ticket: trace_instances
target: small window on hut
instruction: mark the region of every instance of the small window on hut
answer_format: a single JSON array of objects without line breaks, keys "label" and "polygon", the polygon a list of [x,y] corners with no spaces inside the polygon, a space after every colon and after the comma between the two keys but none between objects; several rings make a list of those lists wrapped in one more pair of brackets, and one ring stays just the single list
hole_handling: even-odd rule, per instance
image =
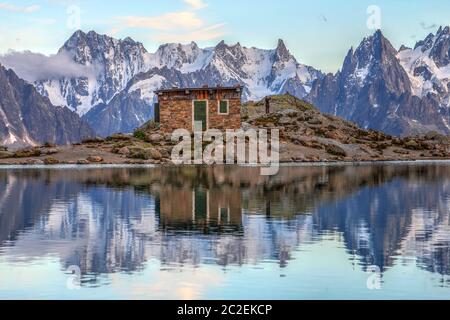
[{"label": "small window on hut", "polygon": [[219,114],[226,115],[229,113],[229,101],[227,100],[220,100],[219,103]]}]

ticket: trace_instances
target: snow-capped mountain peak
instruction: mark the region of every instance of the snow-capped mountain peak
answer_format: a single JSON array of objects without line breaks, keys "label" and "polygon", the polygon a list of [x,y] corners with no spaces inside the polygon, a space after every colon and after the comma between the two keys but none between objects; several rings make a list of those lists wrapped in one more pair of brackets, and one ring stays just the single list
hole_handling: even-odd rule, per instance
[{"label": "snow-capped mountain peak", "polygon": [[36,87],[42,95],[47,96],[54,105],[66,105],[73,110],[82,115],[89,111],[93,106],[102,103],[107,103],[120,91],[124,89],[133,76],[140,72],[147,70],[150,60],[150,56],[142,44],[133,40],[129,37],[122,40],[117,39],[91,31],[87,33],[80,30],[74,33],[58,51],[58,55],[69,55],[73,61],[82,66],[90,67],[91,71],[84,76],[75,78],[51,79],[37,82]]},{"label": "snow-capped mountain peak", "polygon": [[[194,42],[186,44],[170,43],[161,45],[155,53],[149,53],[142,44],[128,37],[122,40],[99,34],[93,31],[85,32],[80,30],[74,33],[59,50],[58,55],[64,55],[90,71],[80,76],[36,81],[35,85],[39,92],[50,99],[54,105],[65,105],[90,120],[91,124],[100,122],[99,116],[113,114],[114,112],[103,112],[110,105],[117,109],[116,122],[123,118],[119,115],[126,111],[121,107],[132,104],[143,108],[135,118],[141,120],[149,117],[154,98],[153,92],[161,87],[215,85],[231,85],[240,84],[244,86],[243,100],[258,100],[268,95],[288,92],[300,98],[304,97],[310,90],[314,80],[324,76],[321,72],[311,67],[300,64],[288,50],[282,39],[278,41],[276,48],[270,49],[249,48],[237,43],[230,46],[221,40],[215,47],[201,48]],[[121,127],[119,122],[111,126],[116,130]],[[130,122],[124,129],[128,130],[135,124]],[[108,128],[103,128],[102,132],[109,133]],[[109,124],[114,120],[102,122]]]},{"label": "snow-capped mountain peak", "polygon": [[430,33],[424,40],[418,42],[413,49],[407,49],[398,53],[398,57],[402,65],[407,72],[412,84],[412,88],[415,95],[419,97],[423,97],[429,94],[433,94],[440,100],[443,105],[450,107],[450,27],[440,27],[435,35]]},{"label": "snow-capped mountain peak", "polygon": [[291,53],[290,53],[282,39],[280,39],[279,38],[277,47],[275,51],[277,60],[280,61],[289,61],[292,57]]},{"label": "snow-capped mountain peak", "polygon": [[194,72],[201,69],[207,65],[211,59],[212,53],[210,50],[199,48],[195,42],[191,42],[190,44],[185,45],[177,43],[172,43],[161,45],[155,53],[151,55],[150,64],[151,67],[156,67],[161,68],[165,67],[170,68],[175,68],[184,73]]}]

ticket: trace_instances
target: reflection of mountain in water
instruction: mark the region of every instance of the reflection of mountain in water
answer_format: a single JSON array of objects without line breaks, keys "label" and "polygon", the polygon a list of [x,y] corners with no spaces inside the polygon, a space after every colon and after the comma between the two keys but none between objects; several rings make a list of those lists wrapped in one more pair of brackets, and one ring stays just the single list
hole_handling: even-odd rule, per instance
[{"label": "reflection of mountain in water", "polygon": [[0,254],[10,259],[22,258],[33,259],[51,254],[59,256],[65,269],[70,265],[79,265],[84,273],[97,274],[123,271],[130,272],[140,270],[148,259],[158,259],[164,266],[178,268],[187,265],[211,264],[228,265],[258,264],[263,261],[275,261],[282,266],[288,264],[293,252],[306,244],[320,241],[323,234],[334,234],[342,238],[349,253],[356,256],[364,268],[374,263],[384,270],[392,266],[396,258],[416,258],[419,266],[429,271],[450,274],[450,226],[450,166],[443,165],[385,166],[378,165],[353,167],[283,167],[278,176],[263,178],[255,168],[220,167],[208,168],[193,167],[148,169],[30,170],[16,170],[0,171],[0,225]]}]

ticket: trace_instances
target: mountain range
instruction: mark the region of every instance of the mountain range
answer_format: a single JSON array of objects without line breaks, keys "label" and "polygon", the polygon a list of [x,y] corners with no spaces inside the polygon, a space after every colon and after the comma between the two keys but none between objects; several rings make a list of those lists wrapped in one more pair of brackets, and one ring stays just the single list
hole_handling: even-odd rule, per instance
[{"label": "mountain range", "polygon": [[[363,40],[356,49],[350,49],[340,70],[335,74],[325,74],[315,68],[299,63],[286,47],[283,41],[279,39],[277,47],[271,50],[244,47],[240,43],[229,45],[222,41],[213,47],[201,48],[195,43],[161,45],[155,53],[149,53],[142,44],[130,38],[120,40],[93,32],[76,31],[66,42],[57,53],[48,59],[55,61],[68,61],[66,69],[76,70],[63,75],[55,71],[55,76],[45,75],[28,80],[42,96],[55,106],[64,106],[73,111],[101,137],[117,132],[129,133],[153,117],[154,90],[176,86],[229,85],[240,84],[244,86],[243,101],[258,100],[268,95],[288,93],[315,104],[320,110],[355,122],[363,128],[380,130],[390,134],[401,135],[421,133],[432,130],[450,134],[450,81],[450,36],[449,27],[441,28],[435,34],[431,34],[412,48],[402,47],[397,51],[379,30]],[[18,66],[13,60],[0,55],[0,62],[22,75]]]},{"label": "mountain range", "polygon": [[369,37],[365,38],[355,50],[350,49],[345,59],[341,70],[335,74],[329,74],[314,82],[312,90],[306,99],[317,106],[321,111],[342,117],[355,122],[365,129],[374,129],[397,135],[411,135],[431,131],[438,131],[446,134],[450,133],[449,93],[450,89],[450,36],[449,27],[439,29],[436,35],[431,34],[423,41],[418,42],[414,49],[403,47],[397,51],[380,31]]},{"label": "mountain range", "polygon": [[95,136],[95,134],[87,123],[80,119],[78,115],[66,107],[57,107],[51,104],[48,98],[44,97],[38,93],[34,86],[19,78],[12,70],[8,70],[0,64],[0,144],[4,145],[17,147],[47,143],[66,144],[77,142],[85,138]]}]

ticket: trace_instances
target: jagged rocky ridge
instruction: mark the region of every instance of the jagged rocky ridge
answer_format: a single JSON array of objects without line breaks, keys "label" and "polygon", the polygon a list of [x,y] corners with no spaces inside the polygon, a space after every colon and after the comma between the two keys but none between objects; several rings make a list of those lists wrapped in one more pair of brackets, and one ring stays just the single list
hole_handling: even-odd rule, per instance
[{"label": "jagged rocky ridge", "polygon": [[129,38],[119,40],[91,31],[87,33],[78,30],[60,49],[58,54],[68,55],[77,63],[91,68],[91,72],[84,77],[66,78],[55,80],[44,79],[34,83],[41,94],[48,97],[54,104],[64,104],[85,118],[99,134],[104,136],[117,132],[130,132],[153,116],[153,90],[177,86],[230,85],[241,84],[245,86],[243,100],[257,100],[267,95],[290,92],[301,99],[308,93],[314,80],[322,77],[322,73],[315,69],[301,64],[290,54],[283,41],[279,41],[276,49],[270,50],[243,47],[239,43],[230,47],[223,41],[213,48],[199,48],[195,42],[186,45],[176,44],[164,44],[154,53],[148,53],[141,43],[136,42]]},{"label": "jagged rocky ridge", "polygon": [[58,55],[68,55],[76,63],[90,71],[85,76],[59,79],[43,79],[35,83],[36,89],[56,105],[66,105],[84,118],[102,137],[117,132],[131,132],[153,116],[153,90],[176,86],[229,85],[240,84],[245,87],[243,95],[244,101],[258,100],[267,95],[289,93],[299,98],[304,98],[318,106],[320,110],[355,122],[363,128],[381,130],[389,134],[402,135],[420,134],[431,130],[449,134],[450,46],[449,28],[441,27],[435,35],[431,34],[412,49],[403,46],[397,51],[380,31],[367,38],[354,50],[350,50],[340,71],[335,74],[324,75],[318,70],[301,64],[290,54],[283,41],[279,41],[277,48],[270,50],[247,48],[238,44],[230,46],[222,42],[212,48],[200,48],[193,42],[189,44],[164,44],[154,53],[149,53],[142,44],[129,38],[119,40],[91,31],[87,33],[78,30],[59,51]]},{"label": "jagged rocky ridge", "polygon": [[380,31],[369,37],[365,38],[356,50],[351,49],[345,59],[341,70],[335,74],[329,74],[315,82],[307,100],[316,105],[321,111],[336,115],[355,122],[363,128],[380,130],[390,134],[399,135],[406,135],[417,134],[435,130],[446,134],[450,134],[448,69],[450,71],[449,56],[449,48],[450,44],[449,31],[448,27],[444,29],[440,28],[437,34],[428,36],[426,40],[418,43],[415,49],[409,49],[403,46],[400,51],[396,50]]},{"label": "jagged rocky ridge", "polygon": [[42,144],[47,142],[59,144],[67,144],[81,141],[83,139],[94,135],[94,133],[87,123],[81,120],[77,114],[65,107],[57,107],[51,104],[48,98],[42,96],[36,91],[35,87],[21,79],[11,70],[7,69],[0,65],[0,144],[8,146],[17,147],[28,145]]}]

